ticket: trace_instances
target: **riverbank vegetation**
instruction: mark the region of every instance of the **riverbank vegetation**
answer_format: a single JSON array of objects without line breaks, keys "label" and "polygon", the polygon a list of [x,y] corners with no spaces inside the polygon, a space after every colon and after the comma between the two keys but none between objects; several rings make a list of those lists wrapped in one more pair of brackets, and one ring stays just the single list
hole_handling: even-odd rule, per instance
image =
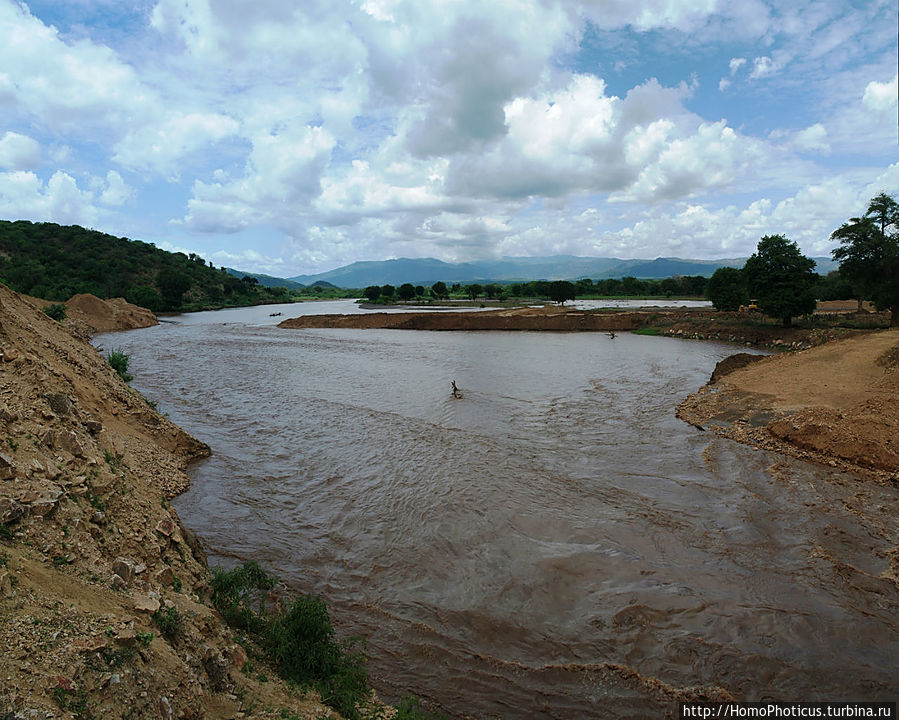
[{"label": "riverbank vegetation", "polygon": [[[286,607],[272,593],[278,579],[269,575],[255,562],[249,561],[229,571],[217,567],[212,570],[212,603],[230,626],[243,634],[243,644],[249,656],[263,659],[271,663],[283,679],[302,688],[312,688],[318,691],[324,702],[349,720],[377,720],[384,717],[383,707],[373,701],[365,664],[364,643],[360,637],[338,641],[324,600],[313,595],[300,595],[292,599]],[[441,720],[441,716],[425,712],[416,700],[407,698],[399,703],[394,718],[398,720]]]}]

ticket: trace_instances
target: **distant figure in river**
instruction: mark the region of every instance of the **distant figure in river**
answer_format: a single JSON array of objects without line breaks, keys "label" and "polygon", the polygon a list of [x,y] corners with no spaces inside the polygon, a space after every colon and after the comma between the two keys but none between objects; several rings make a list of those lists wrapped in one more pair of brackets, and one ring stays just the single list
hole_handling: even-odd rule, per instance
[{"label": "distant figure in river", "polygon": [[459,399],[462,397],[461,393],[457,387],[454,379],[453,381],[451,381],[452,390],[452,394],[454,398]]},{"label": "distant figure in river", "polygon": [[613,329],[608,332],[609,339],[615,339],[616,335],[616,334]]}]

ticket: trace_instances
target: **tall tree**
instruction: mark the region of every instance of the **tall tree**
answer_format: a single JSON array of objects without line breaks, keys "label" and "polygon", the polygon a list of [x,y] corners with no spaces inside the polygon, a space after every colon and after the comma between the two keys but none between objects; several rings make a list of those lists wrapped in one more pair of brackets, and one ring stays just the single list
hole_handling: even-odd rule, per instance
[{"label": "tall tree", "polygon": [[831,234],[831,238],[839,240],[841,245],[832,251],[832,256],[840,262],[840,273],[850,279],[860,298],[871,299],[877,307],[891,310],[891,326],[899,327],[899,205],[891,196],[881,193],[871,200],[864,216],[852,218]]},{"label": "tall tree", "polygon": [[758,306],[765,314],[782,319],[784,327],[790,327],[793,316],[813,312],[816,305],[814,290],[817,277],[814,272],[815,262],[801,254],[797,244],[780,235],[762,236],[754,254],[747,260],[744,269],[751,296],[757,299]]},{"label": "tall tree", "polygon": [[705,291],[706,296],[717,310],[726,311],[735,311],[749,299],[749,293],[744,272],[740,269],[732,267],[721,267],[716,270],[706,284]]}]

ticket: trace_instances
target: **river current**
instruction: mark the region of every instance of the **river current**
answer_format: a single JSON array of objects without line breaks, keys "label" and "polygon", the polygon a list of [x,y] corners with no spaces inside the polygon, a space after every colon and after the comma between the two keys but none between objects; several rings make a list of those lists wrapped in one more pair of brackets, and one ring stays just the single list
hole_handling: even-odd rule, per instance
[{"label": "river current", "polygon": [[[729,345],[618,333],[424,332],[394,330],[280,330],[269,313],[356,312],[352,302],[334,302],[221,311],[173,317],[157,327],[98,337],[98,344],[130,353],[135,386],[185,429],[212,446],[213,456],[191,466],[192,488],[174,502],[182,520],[204,540],[215,564],[254,559],[297,590],[324,595],[341,633],[366,635],[373,683],[388,700],[411,692],[454,718],[626,718],[675,713],[679,688],[721,688],[738,699],[830,700],[891,699],[899,696],[899,594],[886,578],[897,543],[897,491],[845,474],[718,439],[674,418],[675,404],[706,381],[716,362],[741,348]],[[451,396],[454,379],[463,397]]]}]

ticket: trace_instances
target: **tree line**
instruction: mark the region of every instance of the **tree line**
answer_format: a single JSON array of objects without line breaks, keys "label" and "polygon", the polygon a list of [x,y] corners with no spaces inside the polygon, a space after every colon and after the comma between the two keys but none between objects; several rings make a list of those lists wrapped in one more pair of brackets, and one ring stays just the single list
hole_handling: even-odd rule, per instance
[{"label": "tree line", "polygon": [[198,255],[168,252],[146,242],[117,237],[81,227],[23,221],[0,221],[0,280],[17,292],[53,301],[66,301],[75,294],[89,293],[104,299],[123,297],[130,302],[156,312],[194,310],[292,301],[329,292],[318,288],[289,289],[282,287],[262,287],[253,276],[234,277],[223,268],[215,268]]},{"label": "tree line", "polygon": [[428,287],[406,283],[396,287],[392,284],[367,286],[362,292],[363,297],[372,302],[389,303],[397,301],[429,301],[454,299],[485,300],[501,302],[509,300],[533,299],[559,302],[588,297],[703,297],[708,278],[698,276],[678,276],[662,279],[641,279],[629,277],[595,280],[585,278],[574,281],[559,280],[555,281],[541,280],[506,284],[496,283],[447,284],[439,281]]},{"label": "tree line", "polygon": [[863,300],[871,301],[879,310],[891,310],[891,326],[899,326],[899,204],[889,195],[882,193],[871,200],[865,213],[859,217],[853,217],[831,233],[831,238],[839,241],[841,245],[832,251],[832,257],[840,262],[839,270],[823,278],[814,273],[815,262],[803,255],[796,244],[782,235],[770,235],[762,237],[755,252],[741,268],[719,268],[708,281],[706,295],[718,310],[734,310],[752,301],[767,315],[781,319],[785,327],[789,327],[793,317],[814,312],[817,300],[856,298],[860,308]]}]

